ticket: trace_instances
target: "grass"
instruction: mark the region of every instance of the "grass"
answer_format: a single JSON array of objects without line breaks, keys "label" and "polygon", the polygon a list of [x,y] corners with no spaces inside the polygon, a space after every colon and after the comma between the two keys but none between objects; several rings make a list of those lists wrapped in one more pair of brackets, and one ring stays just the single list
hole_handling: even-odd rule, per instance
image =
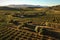
[{"label": "grass", "polygon": [[[10,27],[12,25],[14,28],[16,25],[13,22],[12,23],[10,23],[11,20],[13,20],[13,21],[18,21],[18,23],[23,23],[24,24],[24,23],[27,23],[27,22],[32,21],[33,24],[37,24],[37,25],[43,26],[45,24],[46,25],[45,23],[47,22],[47,25],[49,26],[49,24],[52,24],[52,23],[60,23],[60,14],[59,14],[60,12],[58,13],[58,12],[54,12],[49,10],[47,12],[46,9],[41,9],[40,10],[38,9],[36,10],[36,9],[33,9],[33,10],[25,10],[25,9],[24,10],[20,10],[21,11],[13,10],[12,12],[11,10],[0,10],[0,31],[2,32],[0,34],[2,34],[0,35],[0,38],[5,39],[6,38],[6,39],[12,39],[15,38],[16,40],[17,38],[19,39],[23,35],[23,38],[27,38],[28,39],[28,37],[30,37],[30,38],[35,38],[34,36],[33,37],[31,33],[33,32],[27,30],[27,31],[25,31],[23,29],[20,29],[20,31],[16,31],[16,30],[12,29],[12,27]],[[34,14],[39,14],[37,16],[34,16],[34,17],[24,17],[24,18],[21,18],[21,17],[15,17],[13,15],[19,14],[19,15],[34,15]],[[45,15],[40,15],[40,14],[45,13]],[[40,37],[37,38],[37,37],[36,38],[38,39],[40,39]],[[25,34],[25,32],[29,32]],[[25,35],[27,35],[26,37]],[[42,31],[43,32],[44,30]],[[50,23],[48,24],[48,23]],[[12,24],[10,25],[10,24]],[[53,25],[52,26],[53,27]],[[27,37],[27,36],[29,36]],[[51,25],[50,25],[51,26]],[[18,26],[17,26],[18,27]],[[6,27],[6,28],[5,28]],[[35,33],[34,33],[35,34]],[[37,35],[36,35],[37,36]]]}]

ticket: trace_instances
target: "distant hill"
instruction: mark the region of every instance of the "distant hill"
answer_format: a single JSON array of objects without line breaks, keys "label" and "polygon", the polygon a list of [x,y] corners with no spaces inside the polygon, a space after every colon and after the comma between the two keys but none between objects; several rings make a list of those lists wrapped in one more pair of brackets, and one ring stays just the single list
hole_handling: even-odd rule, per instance
[{"label": "distant hill", "polygon": [[60,5],[50,7],[46,6],[34,5],[10,5],[6,6],[0,6],[0,10],[20,10],[21,7],[23,10],[35,10],[32,8],[36,8],[44,10],[48,9],[49,10],[53,10],[60,11]]},{"label": "distant hill", "polygon": [[40,7],[39,8],[44,6],[36,5],[8,5],[8,7],[17,8],[21,8],[32,7],[38,7],[36,8]]},{"label": "distant hill", "polygon": [[5,6],[0,6],[0,10],[20,10],[16,8],[13,8]]},{"label": "distant hill", "polygon": [[50,7],[50,8],[58,11],[59,10],[60,12],[60,5],[58,5],[54,6]]},{"label": "distant hill", "polygon": [[60,14],[60,5],[55,5],[57,6],[48,7],[47,13],[54,14]]}]

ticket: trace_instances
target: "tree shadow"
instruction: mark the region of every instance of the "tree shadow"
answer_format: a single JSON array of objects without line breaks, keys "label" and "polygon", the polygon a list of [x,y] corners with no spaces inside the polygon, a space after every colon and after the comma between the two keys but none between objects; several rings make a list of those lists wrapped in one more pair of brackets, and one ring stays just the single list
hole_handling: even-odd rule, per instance
[{"label": "tree shadow", "polygon": [[58,39],[60,39],[60,33],[52,31],[45,29],[43,29],[43,32],[41,34],[52,37]]}]

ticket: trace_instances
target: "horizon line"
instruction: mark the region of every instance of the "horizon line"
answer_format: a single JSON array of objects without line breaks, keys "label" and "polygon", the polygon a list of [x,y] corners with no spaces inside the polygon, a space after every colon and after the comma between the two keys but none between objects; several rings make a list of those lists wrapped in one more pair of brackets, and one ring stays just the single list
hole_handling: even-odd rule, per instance
[{"label": "horizon line", "polygon": [[33,4],[9,4],[7,5],[0,5],[0,6],[4,6],[15,5],[30,5],[41,6],[50,6],[48,7],[53,6],[58,6],[60,4],[54,5],[43,5],[35,4],[37,5]]}]

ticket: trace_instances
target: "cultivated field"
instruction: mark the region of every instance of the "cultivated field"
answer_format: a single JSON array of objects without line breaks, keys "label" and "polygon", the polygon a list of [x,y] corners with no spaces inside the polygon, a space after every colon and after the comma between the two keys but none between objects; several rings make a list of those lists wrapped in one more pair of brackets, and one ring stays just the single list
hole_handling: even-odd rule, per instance
[{"label": "cultivated field", "polygon": [[[58,6],[54,7],[42,8],[22,8],[18,10],[19,9],[9,9],[9,7],[6,11],[6,9],[0,9],[0,40],[60,40],[60,10]],[[1,8],[1,7],[0,6],[0,8]]]}]

